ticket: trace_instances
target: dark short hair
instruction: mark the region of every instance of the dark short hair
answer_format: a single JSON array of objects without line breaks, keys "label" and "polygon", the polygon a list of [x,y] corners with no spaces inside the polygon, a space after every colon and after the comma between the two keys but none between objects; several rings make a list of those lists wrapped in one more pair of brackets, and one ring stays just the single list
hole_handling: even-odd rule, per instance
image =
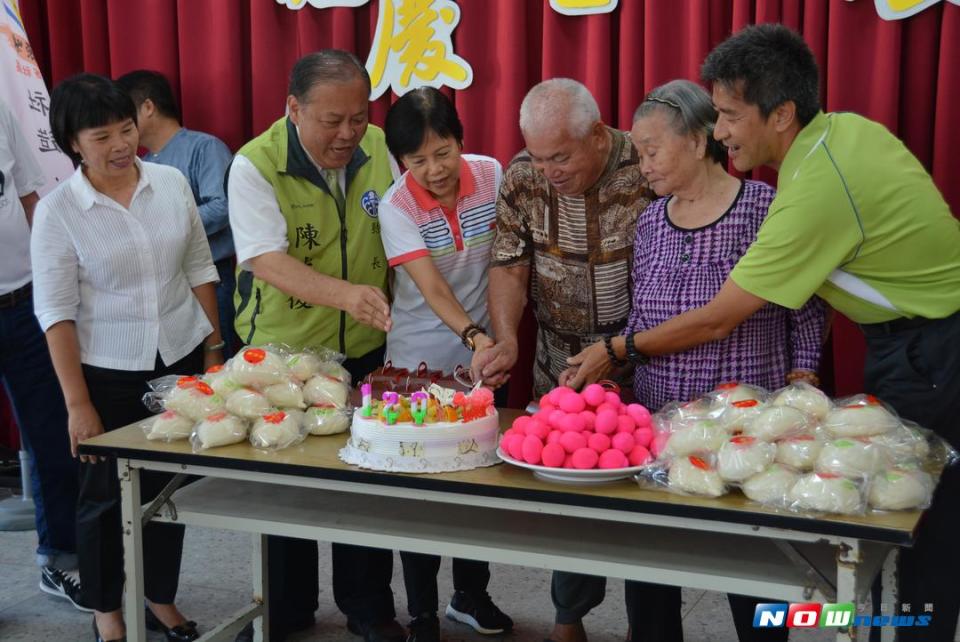
[{"label": "dark short hair", "polygon": [[181,113],[168,80],[160,72],[149,70],[136,70],[123,75],[116,79],[116,83],[129,94],[137,109],[148,99],[152,101],[159,112],[163,115],[181,122]]},{"label": "dark short hair", "polygon": [[57,145],[78,165],[81,160],[80,155],[72,149],[72,143],[80,131],[130,119],[136,123],[136,109],[130,97],[111,79],[95,74],[83,73],[66,79],[57,85],[51,93],[49,118],[52,132]]},{"label": "dark short hair", "polygon": [[777,107],[789,101],[794,101],[798,120],[803,127],[814,118],[820,109],[819,92],[819,72],[813,53],[799,34],[780,24],[761,24],[747,27],[728,38],[709,53],[701,69],[702,80],[710,84],[718,83],[727,88],[740,92],[744,101],[757,106],[764,117],[768,117]]},{"label": "dark short hair", "polygon": [[420,148],[430,130],[441,138],[453,137],[458,144],[462,146],[463,134],[463,127],[453,102],[439,90],[431,87],[421,87],[405,94],[394,103],[387,112],[385,123],[385,137],[388,148],[396,159],[416,151]]},{"label": "dark short hair", "polygon": [[364,80],[369,92],[371,88],[371,82],[369,74],[361,61],[352,53],[337,49],[324,49],[301,57],[294,65],[291,72],[288,93],[294,96],[299,101],[304,101],[310,90],[317,84],[334,83],[345,83],[360,79]]},{"label": "dark short hair", "polygon": [[652,90],[634,112],[633,123],[659,110],[668,117],[675,132],[682,136],[702,134],[706,137],[706,152],[713,161],[723,164],[727,159],[727,147],[714,138],[713,133],[718,114],[712,104],[711,98],[702,87],[688,80],[679,79],[671,81]]}]

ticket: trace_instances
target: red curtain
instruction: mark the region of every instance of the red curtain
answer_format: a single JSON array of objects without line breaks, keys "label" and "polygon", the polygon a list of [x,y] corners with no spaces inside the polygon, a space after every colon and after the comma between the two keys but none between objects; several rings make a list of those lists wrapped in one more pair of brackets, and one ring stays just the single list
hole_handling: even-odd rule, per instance
[{"label": "red curtain", "polygon": [[[803,33],[820,62],[825,109],[855,111],[883,123],[902,138],[929,169],[955,212],[960,213],[960,181],[949,179],[960,175],[960,127],[950,110],[960,99],[960,7],[945,1],[906,20],[886,22],[878,18],[872,0],[622,0],[614,13],[587,17],[564,17],[551,9],[547,0],[458,0],[462,18],[454,36],[455,51],[472,65],[474,85],[454,94],[466,131],[465,148],[507,161],[523,146],[516,119],[525,90],[543,78],[566,76],[581,80],[594,92],[606,121],[628,128],[633,110],[647,90],[676,77],[695,79],[704,56],[732,31],[757,22],[781,21]],[[154,68],[170,76],[182,99],[185,125],[217,135],[235,149],[283,113],[288,71],[299,55],[324,47],[348,48],[366,60],[377,21],[378,0],[359,8],[291,10],[270,0],[21,0],[21,8],[36,53],[48,80],[54,83],[75,72],[90,71],[116,76],[136,68]],[[861,390],[864,343],[858,330],[841,318],[835,325],[832,352],[837,394]],[[529,352],[515,374],[512,401],[521,404],[529,388]],[[373,122],[381,122],[389,101],[385,96],[372,107]],[[765,171],[758,176],[771,182],[775,175]]]}]

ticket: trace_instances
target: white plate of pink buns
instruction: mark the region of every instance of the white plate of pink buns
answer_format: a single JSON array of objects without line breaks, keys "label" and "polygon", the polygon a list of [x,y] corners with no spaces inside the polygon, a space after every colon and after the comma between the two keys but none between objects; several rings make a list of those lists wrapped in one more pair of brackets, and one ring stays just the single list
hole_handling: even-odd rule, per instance
[{"label": "white plate of pink buns", "polygon": [[635,466],[623,468],[605,469],[596,468],[592,469],[561,468],[530,464],[524,461],[519,461],[511,457],[498,447],[497,454],[504,462],[533,471],[535,477],[544,481],[568,484],[588,485],[605,483],[628,478],[643,470],[647,466]]}]

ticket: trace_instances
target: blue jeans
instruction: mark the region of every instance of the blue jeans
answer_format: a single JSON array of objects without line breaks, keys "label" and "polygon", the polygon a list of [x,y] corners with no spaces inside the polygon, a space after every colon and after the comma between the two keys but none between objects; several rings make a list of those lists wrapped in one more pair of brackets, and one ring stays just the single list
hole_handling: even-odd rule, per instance
[{"label": "blue jeans", "polygon": [[38,563],[68,570],[76,570],[76,506],[78,490],[78,467],[70,452],[66,412],[60,387],[53,368],[44,336],[33,313],[32,299],[28,298],[11,307],[0,308],[0,375],[12,404],[24,446],[31,458],[31,477],[36,515],[35,519],[39,543],[37,551]]},{"label": "blue jeans", "polygon": [[235,270],[235,258],[231,256],[215,262],[220,281],[216,288],[219,319],[221,328],[221,335],[225,343],[224,354],[225,359],[231,358],[239,346],[239,342],[236,335],[234,327],[235,312],[234,307],[234,294],[236,289]]}]

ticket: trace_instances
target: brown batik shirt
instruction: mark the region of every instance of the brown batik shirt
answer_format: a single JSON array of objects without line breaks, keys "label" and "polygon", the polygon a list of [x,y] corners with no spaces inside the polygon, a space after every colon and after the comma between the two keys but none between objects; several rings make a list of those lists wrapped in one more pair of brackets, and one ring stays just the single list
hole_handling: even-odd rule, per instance
[{"label": "brown batik shirt", "polygon": [[631,308],[631,273],[636,223],[639,214],[648,204],[652,195],[640,173],[638,156],[627,133],[611,129],[612,143],[607,165],[597,182],[582,195],[566,196],[557,193],[543,175],[535,170],[526,149],[514,157],[505,172],[497,202],[497,233],[492,249],[491,266],[532,265],[531,295],[538,324],[534,377],[534,395],[540,396],[556,385],[561,372],[567,368],[566,359],[606,335],[619,333],[628,320]]}]

